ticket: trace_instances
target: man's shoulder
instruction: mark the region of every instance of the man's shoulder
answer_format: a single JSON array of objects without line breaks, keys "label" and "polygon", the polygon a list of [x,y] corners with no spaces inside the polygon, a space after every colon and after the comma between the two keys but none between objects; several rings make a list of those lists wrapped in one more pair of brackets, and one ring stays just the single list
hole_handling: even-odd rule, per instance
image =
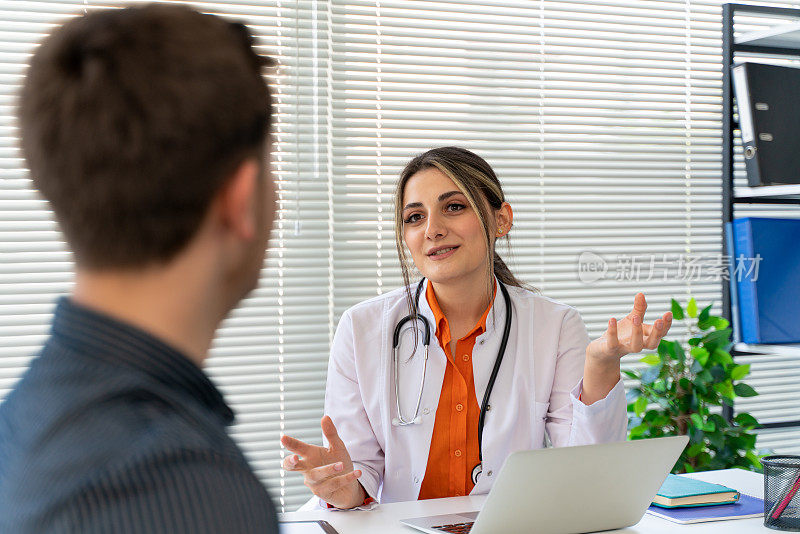
[{"label": "man's shoulder", "polygon": [[[214,532],[184,516],[201,517],[212,512],[198,512],[196,507],[210,507],[216,515],[204,518],[212,525],[221,517],[241,513],[258,523],[275,517],[266,491],[227,432],[223,420],[196,399],[173,394],[149,382],[146,377],[122,373],[114,377],[101,361],[96,368],[82,368],[69,364],[52,365],[36,360],[0,411],[0,530],[27,532],[53,530],[44,521],[64,522],[64,531],[104,531],[101,521],[122,521],[139,515],[144,508],[166,521],[191,520],[189,527],[175,522],[172,529],[136,527],[134,531]],[[220,495],[236,495],[237,503],[227,502]],[[247,528],[226,530],[223,525],[215,531],[245,532]]]},{"label": "man's shoulder", "polygon": [[147,377],[115,368],[101,361],[88,365],[42,361],[48,354],[44,352],[35,361],[0,408],[4,441],[21,441],[25,443],[24,452],[44,454],[73,449],[77,455],[98,455],[104,448],[113,451],[115,457],[125,457],[128,450],[135,452],[164,446],[197,448],[214,447],[226,435],[224,423],[212,413],[205,410],[198,400],[160,386]]},{"label": "man's shoulder", "polygon": [[108,531],[109,525],[130,532],[189,532],[196,533],[229,532],[233,533],[256,532],[277,533],[277,515],[265,488],[245,462],[211,449],[164,447],[141,452],[92,472],[58,494],[49,492],[32,502],[21,499],[4,499],[1,505],[0,532],[5,528],[15,532],[93,532]]}]

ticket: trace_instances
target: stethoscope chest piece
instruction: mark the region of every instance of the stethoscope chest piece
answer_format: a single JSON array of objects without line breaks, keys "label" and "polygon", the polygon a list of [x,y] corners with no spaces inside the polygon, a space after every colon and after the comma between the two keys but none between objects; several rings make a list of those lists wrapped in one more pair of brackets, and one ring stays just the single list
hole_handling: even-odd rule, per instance
[{"label": "stethoscope chest piece", "polygon": [[476,485],[480,476],[482,472],[482,463],[478,463],[473,469],[471,474],[471,478],[474,485]]}]

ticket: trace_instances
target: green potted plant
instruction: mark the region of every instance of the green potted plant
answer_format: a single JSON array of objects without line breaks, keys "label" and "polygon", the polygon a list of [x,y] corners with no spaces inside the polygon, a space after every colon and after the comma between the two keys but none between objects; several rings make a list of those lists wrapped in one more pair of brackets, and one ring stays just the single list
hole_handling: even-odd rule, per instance
[{"label": "green potted plant", "polygon": [[735,363],[729,352],[731,332],[728,320],[710,314],[711,304],[699,312],[695,299],[691,298],[684,309],[676,300],[672,299],[672,310],[675,320],[685,320],[688,334],[686,342],[661,340],[656,354],[647,354],[640,360],[648,366],[640,371],[624,371],[625,375],[638,381],[637,385],[628,391],[629,433],[630,440],[675,435],[689,435],[689,444],[673,468],[672,473],[689,472],[737,467],[758,471],[761,466],[755,447],[756,436],[752,431],[760,425],[749,413],[738,412],[731,422],[722,416],[722,406],[732,406],[736,397],[751,397],[757,395],[756,391],[741,380],[749,374],[750,366]]}]

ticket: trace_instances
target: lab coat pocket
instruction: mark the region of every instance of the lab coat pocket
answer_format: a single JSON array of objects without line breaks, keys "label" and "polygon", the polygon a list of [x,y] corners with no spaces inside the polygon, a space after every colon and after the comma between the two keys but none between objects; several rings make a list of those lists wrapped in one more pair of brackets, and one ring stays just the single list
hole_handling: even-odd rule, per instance
[{"label": "lab coat pocket", "polygon": [[545,446],[545,424],[549,406],[549,402],[534,402],[534,409],[531,415],[531,440],[532,448],[541,448]]}]

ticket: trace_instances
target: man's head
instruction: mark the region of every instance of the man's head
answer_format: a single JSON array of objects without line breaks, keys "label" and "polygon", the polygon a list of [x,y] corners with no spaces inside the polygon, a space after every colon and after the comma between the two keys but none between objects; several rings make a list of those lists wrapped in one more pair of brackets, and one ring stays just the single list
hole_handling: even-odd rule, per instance
[{"label": "man's head", "polygon": [[[47,38],[34,55],[20,97],[19,115],[23,150],[36,187],[51,205],[80,268],[95,271],[127,271],[167,264],[189,245],[216,202],[229,206],[245,203],[252,209],[255,232],[251,241],[262,250],[243,255],[243,260],[259,266],[274,211],[270,200],[273,186],[266,170],[266,143],[271,115],[270,95],[260,69],[270,61],[255,54],[246,27],[178,5],[150,5],[119,10],[96,11],[70,21]],[[256,177],[238,186],[235,180],[248,172]],[[218,200],[223,193],[232,198]]]}]

